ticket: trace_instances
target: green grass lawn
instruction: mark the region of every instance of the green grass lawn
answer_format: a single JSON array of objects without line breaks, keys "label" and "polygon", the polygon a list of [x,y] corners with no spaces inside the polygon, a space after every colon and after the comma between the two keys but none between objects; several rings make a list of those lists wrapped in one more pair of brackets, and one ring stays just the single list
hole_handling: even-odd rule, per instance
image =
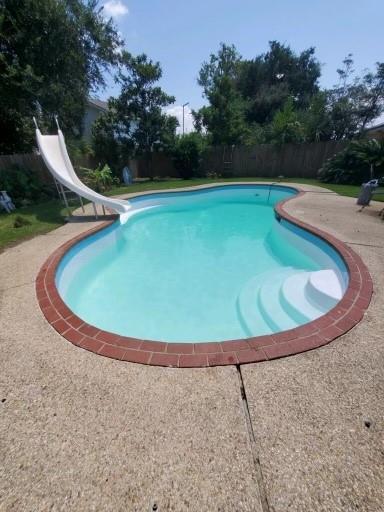
[{"label": "green grass lawn", "polygon": [[[8,246],[40,234],[44,234],[64,224],[65,220],[66,211],[60,200],[52,200],[46,202],[26,207],[18,208],[15,212],[8,214],[2,211],[0,214],[0,251]],[[30,223],[19,227],[13,227],[17,216]]]},{"label": "green grass lawn", "polygon": [[[66,210],[58,199],[18,209],[13,214],[0,213],[0,251],[7,247],[24,240],[40,234],[44,234],[60,226],[65,223]],[[236,182],[249,181],[253,179],[245,178],[232,178],[230,179],[219,179],[215,180],[205,179],[180,180],[148,181],[134,184],[130,186],[120,187],[115,188],[109,191],[107,195],[112,195],[173,188],[193,186],[210,183],[232,181]],[[352,197],[357,197],[360,186],[325,184],[313,179],[291,179],[284,179],[282,183],[287,183],[292,182],[317,185],[336,192],[342,195]],[[18,216],[26,220],[30,224],[19,227],[14,227],[15,220]],[[270,181],[270,179],[256,178],[255,181]],[[379,196],[378,199],[384,200],[383,196]],[[74,208],[78,207],[77,203]]]}]

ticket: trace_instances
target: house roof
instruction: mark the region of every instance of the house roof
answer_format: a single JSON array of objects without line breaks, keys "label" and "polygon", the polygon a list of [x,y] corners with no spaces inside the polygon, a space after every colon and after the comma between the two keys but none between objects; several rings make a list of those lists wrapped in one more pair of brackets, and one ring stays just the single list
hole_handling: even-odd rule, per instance
[{"label": "house roof", "polygon": [[88,104],[91,106],[93,106],[103,111],[106,111],[108,108],[108,102],[94,98],[88,98]]},{"label": "house roof", "polygon": [[370,132],[374,131],[372,132],[380,131],[384,130],[384,122],[370,127],[366,129],[366,131]]}]

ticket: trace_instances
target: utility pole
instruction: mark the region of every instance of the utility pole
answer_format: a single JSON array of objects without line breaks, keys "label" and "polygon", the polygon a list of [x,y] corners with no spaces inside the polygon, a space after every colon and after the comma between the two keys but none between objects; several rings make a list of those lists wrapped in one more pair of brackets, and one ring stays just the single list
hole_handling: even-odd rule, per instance
[{"label": "utility pole", "polygon": [[187,105],[189,105],[189,102],[187,102],[182,105],[183,111],[182,127],[182,133],[184,136],[184,128],[185,124],[184,119],[184,110]]}]

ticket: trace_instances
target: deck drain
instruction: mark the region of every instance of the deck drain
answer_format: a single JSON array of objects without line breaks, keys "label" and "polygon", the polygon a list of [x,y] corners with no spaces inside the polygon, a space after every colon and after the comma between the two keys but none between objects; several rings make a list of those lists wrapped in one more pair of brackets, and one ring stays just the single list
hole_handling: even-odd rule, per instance
[{"label": "deck drain", "polygon": [[6,398],[4,398],[0,400],[2,401],[0,402],[5,403],[6,402]]},{"label": "deck drain", "polygon": [[370,428],[372,423],[371,422],[370,420],[365,420],[364,423],[365,427],[369,429]]},{"label": "deck drain", "polygon": [[158,511],[158,505],[155,503],[154,503],[151,510],[154,511],[152,512]]}]

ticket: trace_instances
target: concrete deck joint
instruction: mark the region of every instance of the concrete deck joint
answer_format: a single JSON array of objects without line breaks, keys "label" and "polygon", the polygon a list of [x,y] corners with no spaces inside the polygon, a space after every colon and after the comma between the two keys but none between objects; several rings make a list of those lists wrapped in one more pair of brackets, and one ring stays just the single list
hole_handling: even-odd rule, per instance
[{"label": "concrete deck joint", "polygon": [[259,457],[259,452],[254,431],[249,409],[248,401],[241,369],[241,365],[236,365],[239,383],[241,398],[245,420],[247,428],[252,457],[255,469],[255,473],[256,477],[262,512],[270,512],[270,510],[265,487],[264,480]]}]

